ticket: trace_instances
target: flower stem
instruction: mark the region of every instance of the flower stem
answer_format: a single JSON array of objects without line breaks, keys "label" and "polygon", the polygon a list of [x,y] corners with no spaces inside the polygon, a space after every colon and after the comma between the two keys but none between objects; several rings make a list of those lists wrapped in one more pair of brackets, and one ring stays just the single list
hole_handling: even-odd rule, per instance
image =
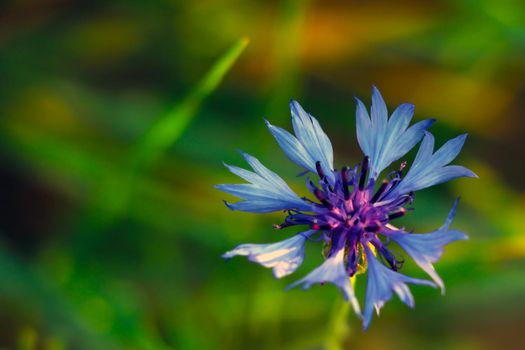
[{"label": "flower stem", "polygon": [[[349,310],[351,309],[351,304],[338,297],[334,305],[334,306],[324,342],[324,348],[327,350],[340,350],[344,349],[344,344],[350,334],[350,329],[348,319]],[[351,280],[353,286],[355,282],[355,275]]]}]

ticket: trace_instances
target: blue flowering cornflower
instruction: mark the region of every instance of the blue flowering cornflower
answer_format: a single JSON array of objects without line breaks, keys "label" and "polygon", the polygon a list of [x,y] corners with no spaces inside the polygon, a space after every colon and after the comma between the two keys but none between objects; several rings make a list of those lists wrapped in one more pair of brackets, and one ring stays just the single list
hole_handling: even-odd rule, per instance
[{"label": "blue flowering cornflower", "polygon": [[[402,103],[389,118],[385,103],[379,91],[374,86],[370,117],[363,103],[357,98],[356,125],[358,142],[365,156],[362,164],[352,168],[344,167],[340,170],[334,169],[332,145],[316,119],[304,111],[296,101],[290,102],[294,135],[266,121],[268,128],[288,158],[305,170],[319,176],[315,181],[307,177],[306,184],[317,201],[297,196],[281,178],[250,155],[242,153],[253,172],[226,164],[229,171],[249,182],[245,184],[223,184],[215,187],[240,198],[239,202],[225,204],[232,210],[261,213],[285,210],[287,214],[283,224],[273,226],[278,229],[297,225],[305,227],[301,232],[283,241],[269,244],[243,244],[224,254],[225,258],[241,255],[266,267],[272,268],[275,277],[280,278],[294,272],[303,262],[305,241],[323,241],[325,261],[302,279],[294,283],[290,287],[301,285],[306,289],[313,284],[330,282],[339,288],[358,316],[362,318],[364,329],[368,328],[375,308],[378,312],[395,292],[404,303],[413,308],[414,301],[407,284],[418,284],[439,287],[444,291],[444,284],[432,265],[439,259],[446,244],[468,238],[464,233],[449,229],[457,206],[456,200],[443,226],[434,232],[415,234],[394,226],[391,222],[405,214],[413,201],[415,191],[461,177],[477,177],[473,172],[462,166],[448,165],[459,153],[466,139],[466,134],[450,140],[434,153],[434,137],[427,130],[435,120],[423,120],[409,127],[414,111],[414,105]],[[392,241],[397,243],[434,281],[408,277],[398,272],[404,261],[388,248]],[[423,139],[414,161],[409,170],[405,172],[406,162],[401,163],[399,170],[390,172],[383,181],[378,181],[381,172],[411,149]],[[367,270],[367,284],[363,314],[355,296],[350,277]],[[318,233],[319,239],[313,238]]]}]

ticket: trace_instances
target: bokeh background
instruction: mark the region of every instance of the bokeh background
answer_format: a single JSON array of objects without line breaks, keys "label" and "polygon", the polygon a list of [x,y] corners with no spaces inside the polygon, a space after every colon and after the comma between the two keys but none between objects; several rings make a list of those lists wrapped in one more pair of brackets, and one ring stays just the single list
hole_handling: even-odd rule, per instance
[{"label": "bokeh background", "polygon": [[[525,349],[525,180],[525,2],[517,0],[371,1],[138,1],[3,1],[0,13],[0,348],[21,350],[110,349]],[[246,150],[289,181],[299,193],[305,193],[298,169],[286,159],[264,126],[263,118],[290,129],[288,102],[293,97],[319,119],[334,145],[337,166],[359,163],[361,156],[355,136],[353,95],[369,103],[372,83],[378,85],[391,110],[402,101],[416,104],[416,120],[435,116],[440,121],[431,128],[439,143],[466,131],[470,136],[457,162],[474,169],[481,179],[461,179],[417,193],[414,213],[402,219],[405,226],[425,233],[441,225],[456,195],[462,197],[454,227],[469,233],[470,241],[451,244],[436,267],[448,286],[445,298],[432,288],[412,287],[417,306],[410,311],[396,299],[387,304],[368,332],[362,332],[355,316],[346,313],[339,292],[332,285],[284,292],[284,288],[322,262],[319,245],[308,246],[304,266],[285,280],[273,280],[271,272],[240,257],[226,264],[219,255],[241,242],[275,242],[293,233],[270,228],[282,219],[281,213],[259,215],[227,211],[221,199],[233,199],[213,189],[213,184],[239,181],[222,166],[222,161],[245,167],[236,149]],[[403,271],[411,276],[426,276],[408,262]],[[365,280],[359,277],[356,288],[362,299]]]}]

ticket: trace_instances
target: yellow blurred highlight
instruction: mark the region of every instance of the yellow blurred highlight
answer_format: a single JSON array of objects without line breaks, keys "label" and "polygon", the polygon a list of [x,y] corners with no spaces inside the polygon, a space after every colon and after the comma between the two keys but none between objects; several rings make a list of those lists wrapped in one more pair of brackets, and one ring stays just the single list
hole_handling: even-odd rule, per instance
[{"label": "yellow blurred highlight", "polygon": [[336,63],[343,63],[365,54],[375,46],[408,36],[423,32],[435,24],[436,19],[432,17],[431,6],[419,6],[415,3],[408,12],[391,2],[385,2],[368,6],[356,3],[351,7],[334,5],[330,6],[317,6],[309,12],[301,37],[302,46],[301,59],[307,66],[312,67]]},{"label": "yellow blurred highlight", "polygon": [[525,258],[525,229],[520,236],[511,237],[499,240],[494,246],[489,255],[491,258],[497,261],[505,261]]},{"label": "yellow blurred highlight", "polygon": [[75,27],[71,29],[66,38],[66,45],[72,49],[76,60],[85,64],[107,64],[119,59],[125,58],[140,48],[141,45],[145,42],[147,35],[146,31],[138,21],[133,19],[114,17],[101,17],[80,23]]},{"label": "yellow blurred highlight", "polygon": [[60,339],[53,337],[46,340],[44,346],[44,350],[66,350],[66,348],[64,344]]},{"label": "yellow blurred highlight", "polygon": [[[439,68],[412,65],[404,67],[398,67],[388,72],[378,72],[384,77],[378,83],[386,95],[400,102],[410,102],[416,104],[416,114],[422,117],[435,117],[442,123],[446,123],[453,127],[493,138],[501,136],[512,123],[501,123],[501,116],[505,114],[513,96],[512,91],[508,88],[500,87],[488,81],[467,73],[460,74]],[[406,76],[410,76],[410,85],[406,85]]]},{"label": "yellow blurred highlight", "polygon": [[69,133],[78,129],[80,119],[75,118],[72,106],[50,86],[36,85],[26,90],[15,100],[10,102],[8,112],[9,122],[28,124],[36,128],[42,128],[54,132],[60,132]]},{"label": "yellow blurred highlight", "polygon": [[19,331],[17,342],[17,350],[36,350],[37,348],[37,344],[38,336],[37,331],[33,328],[28,326],[23,328]]}]

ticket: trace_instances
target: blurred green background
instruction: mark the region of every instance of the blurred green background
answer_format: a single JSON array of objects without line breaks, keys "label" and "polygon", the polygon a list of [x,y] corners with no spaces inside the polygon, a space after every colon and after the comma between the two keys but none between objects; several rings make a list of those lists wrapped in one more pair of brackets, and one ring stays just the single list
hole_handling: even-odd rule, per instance
[{"label": "blurred green background", "polygon": [[[525,235],[522,228],[525,211],[525,2],[516,0],[380,1],[130,1],[3,1],[0,13],[0,173],[1,177],[0,264],[0,348],[25,350],[112,349],[525,349]],[[293,230],[273,231],[270,224],[282,221],[282,214],[259,215],[228,211],[221,199],[229,197],[213,189],[213,184],[239,181],[222,166],[222,161],[245,167],[236,149],[252,153],[304,195],[303,180],[295,177],[300,170],[288,161],[265,128],[262,118],[290,128],[288,101],[293,97],[318,118],[334,144],[337,167],[361,161],[355,133],[353,95],[369,102],[372,83],[378,85],[391,110],[402,101],[416,104],[416,120],[433,116],[440,121],[431,128],[439,144],[465,131],[471,134],[457,162],[469,166],[481,179],[461,179],[416,194],[415,211],[402,222],[423,233],[440,227],[456,195],[462,196],[454,227],[469,233],[471,240],[450,245],[436,267],[448,286],[445,298],[432,288],[412,287],[417,307],[410,311],[396,299],[389,303],[365,334],[355,316],[346,314],[340,293],[332,285],[284,292],[285,287],[321,263],[320,245],[309,245],[304,265],[291,277],[275,281],[270,271],[239,257],[226,264],[219,255],[238,244],[273,242],[293,234]],[[426,276],[409,262],[403,272],[413,276]],[[365,280],[357,279],[357,290],[362,301]]]}]

